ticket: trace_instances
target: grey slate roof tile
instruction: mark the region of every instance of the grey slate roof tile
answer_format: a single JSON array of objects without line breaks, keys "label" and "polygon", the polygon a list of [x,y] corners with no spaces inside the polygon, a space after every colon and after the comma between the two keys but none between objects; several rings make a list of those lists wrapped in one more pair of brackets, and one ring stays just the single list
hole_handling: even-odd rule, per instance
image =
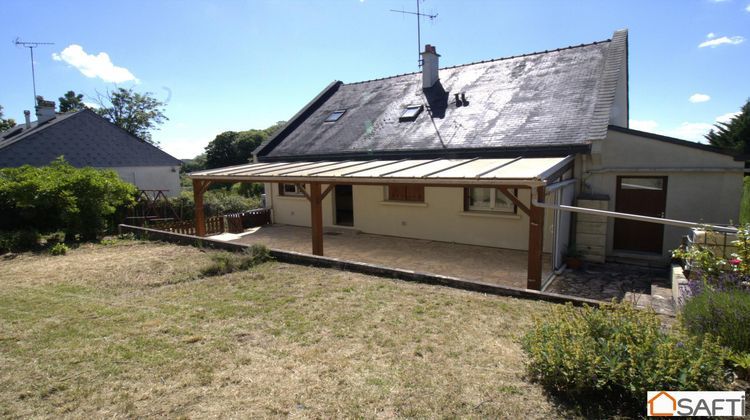
[{"label": "grey slate roof tile", "polygon": [[[277,158],[311,155],[320,156],[340,154],[420,150],[531,148],[589,145],[591,140],[604,138],[621,66],[626,58],[626,31],[618,31],[611,40],[557,50],[439,69],[439,84],[423,92],[421,85],[421,72],[356,83],[331,85],[326,89],[330,97],[317,98],[292,120],[289,127],[267,141],[256,150],[259,155]],[[421,104],[432,112],[423,111],[413,122],[399,122],[399,116],[407,106]],[[323,123],[330,113],[339,109],[348,110],[336,123]],[[456,107],[454,93],[465,93],[470,106]]]},{"label": "grey slate roof tile", "polygon": [[90,110],[83,110],[77,112],[57,115],[55,119],[39,125],[33,123],[31,129],[23,128],[23,132],[4,140],[0,134],[0,167],[15,167],[27,164],[34,166],[44,166],[61,155],[73,166],[114,167],[169,166],[178,166],[182,162],[154,146],[139,139],[111,123]]}]

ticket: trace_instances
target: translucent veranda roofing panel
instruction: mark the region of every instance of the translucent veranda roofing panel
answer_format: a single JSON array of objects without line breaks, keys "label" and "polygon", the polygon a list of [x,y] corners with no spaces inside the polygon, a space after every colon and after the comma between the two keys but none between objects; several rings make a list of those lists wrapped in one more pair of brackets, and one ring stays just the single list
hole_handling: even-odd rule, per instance
[{"label": "translucent veranda roofing panel", "polygon": [[467,162],[459,166],[442,171],[431,176],[437,178],[475,178],[479,175],[489,170],[492,170],[504,164],[508,164],[516,159],[479,159],[477,160],[467,160]]},{"label": "translucent veranda roofing panel", "polygon": [[481,176],[482,179],[495,179],[499,178],[508,179],[527,179],[536,178],[550,168],[562,162],[565,158],[526,158],[520,159],[493,171]]},{"label": "translucent veranda roofing panel", "polygon": [[386,183],[395,181],[402,182],[416,182],[433,180],[440,183],[457,184],[464,182],[516,180],[542,181],[547,177],[572,161],[572,157],[562,158],[468,159],[444,159],[344,161],[288,162],[250,164],[191,173],[190,178],[249,181],[259,180],[271,182],[294,178],[295,182],[335,182],[340,179],[344,182],[349,182]]}]

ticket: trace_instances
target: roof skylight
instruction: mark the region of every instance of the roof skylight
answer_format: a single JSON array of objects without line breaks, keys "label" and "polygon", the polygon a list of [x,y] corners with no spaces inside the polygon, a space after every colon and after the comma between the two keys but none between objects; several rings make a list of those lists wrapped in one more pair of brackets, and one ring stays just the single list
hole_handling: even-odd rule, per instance
[{"label": "roof skylight", "polygon": [[346,109],[341,109],[339,110],[334,111],[323,121],[326,122],[335,122],[339,120],[344,114],[346,111]]},{"label": "roof skylight", "polygon": [[423,109],[423,105],[409,105],[402,113],[399,118],[399,121],[403,122],[404,121],[414,121]]}]

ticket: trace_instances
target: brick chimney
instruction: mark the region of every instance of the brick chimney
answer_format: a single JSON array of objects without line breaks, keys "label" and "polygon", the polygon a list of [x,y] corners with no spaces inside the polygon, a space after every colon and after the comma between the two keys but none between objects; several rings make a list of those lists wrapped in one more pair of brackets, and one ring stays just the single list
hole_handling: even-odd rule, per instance
[{"label": "brick chimney", "polygon": [[436,53],[436,48],[428,43],[425,47],[425,51],[421,53],[422,61],[423,59],[422,68],[422,72],[423,90],[432,87],[439,79],[438,68],[439,70],[439,59],[440,55]]},{"label": "brick chimney", "polygon": [[46,100],[41,96],[36,96],[37,104],[35,108],[37,120],[37,124],[41,124],[55,118],[56,115],[55,110],[55,102]]}]

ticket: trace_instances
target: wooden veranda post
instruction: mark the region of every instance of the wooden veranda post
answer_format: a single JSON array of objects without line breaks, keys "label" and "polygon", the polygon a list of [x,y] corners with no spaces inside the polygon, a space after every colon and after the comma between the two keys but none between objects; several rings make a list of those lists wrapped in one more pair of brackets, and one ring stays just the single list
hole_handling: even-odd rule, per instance
[{"label": "wooden veranda post", "polygon": [[194,204],[196,236],[204,237],[206,233],[206,227],[204,213],[203,195],[208,186],[209,182],[198,179],[193,179]]},{"label": "wooden veranda post", "polygon": [[[527,270],[527,289],[541,290],[542,267],[543,259],[543,241],[544,219],[544,208],[538,207],[533,205],[533,198],[530,206],[529,223],[528,267]],[[545,193],[545,187],[537,187],[537,200],[544,203]]]},{"label": "wooden veranda post", "polygon": [[323,196],[321,192],[321,183],[310,183],[309,199],[311,208],[312,254],[323,256],[323,228],[322,205]]}]

